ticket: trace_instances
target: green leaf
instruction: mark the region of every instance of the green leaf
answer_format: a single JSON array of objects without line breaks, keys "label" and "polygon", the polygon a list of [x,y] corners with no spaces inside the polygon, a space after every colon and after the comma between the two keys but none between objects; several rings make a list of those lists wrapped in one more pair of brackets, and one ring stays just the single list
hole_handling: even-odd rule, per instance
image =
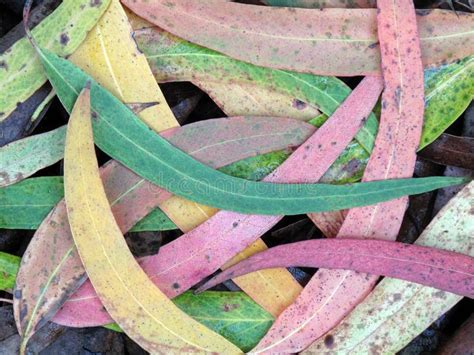
[{"label": "green leaf", "polygon": [[[265,311],[243,292],[226,292],[208,291],[195,295],[189,291],[178,296],[172,300],[180,309],[196,320],[223,336],[246,352],[251,350],[265,334],[272,324],[274,320],[271,314]],[[113,323],[104,327],[121,332],[120,326]]]},{"label": "green leaf", "polygon": [[[231,82],[247,82],[284,93],[312,105],[318,106],[325,114],[330,115],[350,92],[349,88],[337,78],[319,76],[259,67],[233,59],[222,54],[188,42],[156,28],[137,30],[135,36],[138,46],[145,54],[158,81],[187,81],[198,80],[222,83]],[[445,131],[464,111],[474,97],[474,56],[470,56],[455,63],[425,70],[425,103],[424,126],[419,150],[424,148]],[[378,123],[370,117],[366,125],[356,136],[357,141],[370,153],[372,149]],[[361,156],[362,161],[357,161],[355,156],[347,158],[363,165],[367,158]],[[324,119],[320,119],[314,121],[318,127],[323,123]],[[356,150],[358,155],[361,150]]]},{"label": "green leaf", "polygon": [[55,129],[49,132],[33,136],[13,142],[1,148],[0,149],[0,165],[2,169],[0,172],[0,187],[13,184],[33,174],[37,171],[43,168],[51,165],[62,159],[64,154],[64,149],[66,126]]},{"label": "green leaf", "polygon": [[[192,81],[196,79],[220,83],[242,82],[259,86],[289,95],[309,104],[316,106],[327,116],[331,115],[351,92],[350,88],[340,80],[334,77],[321,76],[260,67],[236,60],[219,53],[183,40],[156,28],[148,28],[135,31],[135,39],[141,51],[145,54],[158,81]],[[356,137],[357,141],[370,153],[373,146],[377,129],[377,120],[373,114],[368,117],[366,125],[360,130]]]},{"label": "green leaf", "polygon": [[160,231],[173,230],[178,228],[167,216],[161,209],[157,208],[151,212],[144,218],[136,224],[133,227],[129,232],[152,231]]},{"label": "green leaf", "polygon": [[62,177],[40,177],[25,180],[19,183],[4,188],[0,188],[0,228],[21,229],[36,229],[49,212],[63,197],[63,181]]},{"label": "green leaf", "polygon": [[443,133],[465,110],[474,98],[474,56],[469,56],[458,62],[432,69],[425,70],[425,116],[422,136],[419,149],[422,149],[431,143]]},{"label": "green leaf", "polygon": [[5,253],[0,251],[0,291],[11,291],[13,288],[15,283],[16,275],[19,269],[21,258],[16,256]]},{"label": "green leaf", "polygon": [[[107,8],[111,0],[92,1],[88,0],[64,0],[55,11],[33,29],[32,33],[38,44],[62,56],[66,56],[74,52],[79,46]],[[16,108],[18,103],[24,102],[39,89],[47,80],[43,67],[36,56],[33,48],[27,38],[22,38],[0,55],[0,92],[2,92],[2,100],[0,100],[0,122],[6,119]]]},{"label": "green leaf", "polygon": [[175,194],[192,201],[222,209],[244,213],[279,215],[288,215],[335,210],[367,205],[396,198],[404,195],[424,192],[462,182],[462,179],[442,177],[436,178],[390,180],[347,185],[301,184],[275,184],[249,181],[231,177],[205,166],[171,145],[170,143],[155,133],[136,117],[128,108],[71,63],[46,50],[41,50],[40,54],[51,82],[66,109],[70,111],[78,94],[88,81],[91,81],[92,108],[94,112],[94,135],[96,143],[103,151],[141,176]]},{"label": "green leaf", "polygon": [[[13,229],[37,229],[45,217],[64,196],[63,185],[63,177],[58,176],[56,177],[40,177],[27,179],[17,184],[0,189],[0,228]],[[155,209],[135,226],[130,230],[133,232],[154,230],[155,231],[175,229],[177,228],[160,209]]]}]

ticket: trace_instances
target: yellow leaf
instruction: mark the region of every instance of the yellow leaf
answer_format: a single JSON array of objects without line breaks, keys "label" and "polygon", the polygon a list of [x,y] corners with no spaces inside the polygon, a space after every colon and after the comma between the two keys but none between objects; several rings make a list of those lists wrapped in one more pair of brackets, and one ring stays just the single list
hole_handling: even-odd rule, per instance
[{"label": "yellow leaf", "polygon": [[282,93],[256,85],[239,83],[224,83],[226,84],[211,82],[193,81],[194,84],[198,86],[210,96],[227,115],[232,116],[266,116],[287,117],[307,121],[321,114],[318,109],[314,107]]},{"label": "yellow leaf", "polygon": [[86,87],[79,97],[70,118],[67,131],[64,164],[64,179],[65,197],[71,231],[76,245],[87,273],[101,301],[112,317],[129,336],[147,351],[154,353],[179,353],[197,352],[242,353],[239,349],[224,338],[192,319],[174,305],[150,280],[133,257],[115,220],[105,193],[99,173],[98,163],[95,155],[90,114],[90,90]]},{"label": "yellow leaf", "polygon": [[122,7],[118,0],[113,0],[105,13],[78,49],[71,55],[70,60],[93,77],[97,81],[123,102],[129,104],[155,102],[159,103],[140,112],[138,116],[157,132],[179,125],[171,111],[148,65],[146,58],[138,49],[131,35],[132,30]]},{"label": "yellow leaf", "polygon": [[[125,12],[118,0],[112,0],[109,7],[96,26],[88,35],[86,39],[69,59],[85,71],[122,101],[126,103],[137,103],[160,102],[160,104],[146,109],[138,113],[139,117],[157,132],[179,125],[168,106],[144,56],[137,48],[131,34],[132,30]],[[293,301],[301,290],[300,285],[296,282],[288,271],[281,269],[279,271],[267,270],[259,274],[250,274],[240,278],[237,284],[251,297],[273,315],[277,315]],[[182,231],[187,232],[211,217],[217,210],[174,196],[159,206]],[[147,22],[129,13],[133,26],[147,27]],[[267,276],[262,280],[262,274]]]}]

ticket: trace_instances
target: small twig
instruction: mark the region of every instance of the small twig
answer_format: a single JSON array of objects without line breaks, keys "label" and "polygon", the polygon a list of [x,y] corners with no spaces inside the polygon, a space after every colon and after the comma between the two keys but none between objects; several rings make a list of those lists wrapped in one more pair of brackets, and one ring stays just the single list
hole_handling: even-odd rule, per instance
[{"label": "small twig", "polygon": [[6,303],[13,304],[13,300],[5,298],[0,298],[0,302],[4,302]]}]

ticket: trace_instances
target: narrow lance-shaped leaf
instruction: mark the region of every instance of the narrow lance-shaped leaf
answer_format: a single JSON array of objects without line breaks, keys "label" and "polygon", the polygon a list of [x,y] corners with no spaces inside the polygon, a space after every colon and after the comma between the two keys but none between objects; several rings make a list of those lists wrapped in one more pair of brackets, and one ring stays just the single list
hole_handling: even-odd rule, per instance
[{"label": "narrow lance-shaped leaf", "polygon": [[[241,215],[233,212],[221,211],[210,219],[191,231],[161,248],[159,254],[142,259],[141,265],[153,280],[167,295],[172,296],[183,292],[196,283],[213,272],[259,237],[279,221],[283,216]],[[279,168],[266,178],[269,181],[309,182],[319,179],[353,137],[375,104],[382,89],[381,79],[375,77],[366,77],[336,113],[282,164]],[[102,324],[110,319],[101,309],[100,303],[91,298],[93,289],[90,285],[84,285],[78,293],[77,297],[85,301],[67,302],[54,320],[64,324],[69,321],[77,322],[80,317],[85,324]],[[333,136],[335,132],[339,133],[337,137]],[[81,312],[74,311],[74,307]]]},{"label": "narrow lance-shaped leaf", "polygon": [[346,269],[401,279],[433,287],[467,297],[474,298],[474,258],[466,255],[445,250],[387,241],[371,240],[331,239],[319,239],[293,243],[274,247],[266,251],[256,254],[224,271],[200,287],[197,291],[203,291],[229,279],[262,269],[278,267],[289,267],[293,266],[338,269]]},{"label": "narrow lance-shaped leaf", "polygon": [[[367,353],[376,346],[383,353],[395,353],[399,351],[463,298],[454,294],[400,280],[384,278],[375,288],[366,299],[351,312],[342,322],[323,338],[320,339],[308,348],[308,354],[319,353],[329,351],[334,352]],[[416,244],[428,247],[440,248],[466,254],[474,258],[474,221],[471,217],[472,209],[474,202],[474,183],[472,182],[452,198],[447,204],[435,217],[417,240]]]},{"label": "narrow lance-shaped leaf", "polygon": [[[301,289],[300,285],[296,282],[287,270],[282,269],[280,270],[272,270],[261,273],[258,275],[250,275],[241,279],[237,283],[239,287],[252,296],[254,300],[274,314],[276,310],[286,306],[289,298],[293,298]],[[160,205],[160,207],[173,221],[183,232],[187,232],[212,216],[217,210],[204,205],[198,204],[192,201],[188,201],[178,196],[174,196]],[[253,293],[252,288],[260,285],[262,292]],[[261,241],[257,241],[262,248],[266,245]],[[276,104],[271,106],[276,108],[271,115],[277,110]],[[244,112],[247,115],[251,112]],[[134,24],[138,23],[135,19]],[[131,34],[134,38],[135,33]]]},{"label": "narrow lance-shaped leaf", "polygon": [[[54,315],[62,304],[85,280],[85,271],[75,249],[67,220],[64,202],[61,201],[39,227],[28,247],[18,276],[15,289],[21,297],[15,298],[14,305],[18,328],[25,337],[29,337],[31,332],[39,328]],[[261,153],[274,149],[280,149],[301,143],[314,131],[314,127],[306,123],[288,119],[264,118],[254,118],[247,117],[208,120],[169,130],[161,133],[174,144],[205,163],[215,168],[227,163],[255,153]],[[171,195],[151,184],[116,162],[112,161],[101,168],[101,176],[115,217],[123,232],[128,231],[133,225],[161,202]],[[20,228],[32,227],[36,229],[44,217],[62,196],[63,186],[61,178],[35,178],[0,190],[0,196],[8,205],[17,204],[18,208],[7,206],[0,207],[1,226]],[[139,230],[150,223],[153,230],[169,226],[176,228],[160,209],[156,209],[131,230]],[[54,199],[38,212],[32,204],[40,202],[44,204],[53,192],[57,192]],[[246,173],[250,176],[253,171],[266,167],[257,165]],[[164,220],[166,224],[153,224]],[[280,121],[278,125],[274,124],[275,120]]]},{"label": "narrow lance-shaped leaf", "polygon": [[[303,143],[315,129],[311,125],[291,119],[263,117],[234,117],[232,118],[206,120],[163,132],[162,135],[173,144],[202,162],[215,168],[226,166],[224,171],[245,179],[260,180],[252,178],[255,172],[269,167],[273,169],[281,163],[280,155],[270,156],[270,160],[256,159],[257,164],[252,165],[243,161],[237,165],[233,165],[236,161],[272,151],[291,149]],[[11,229],[37,229],[50,210],[57,204],[62,197],[62,180],[51,176],[31,179],[15,186],[0,189],[0,227]],[[132,231],[173,229],[177,227],[159,210],[155,210],[152,215],[148,216],[137,225],[133,227]],[[47,150],[50,145],[56,146],[56,142],[50,141],[50,136],[38,135],[29,138],[25,145],[29,149],[36,147],[41,147]],[[126,181],[130,184],[123,192],[133,192],[133,186],[142,188],[140,184],[146,184],[145,188],[158,189],[135,174],[135,180]],[[65,126],[57,131],[52,131],[54,135],[64,142]],[[32,167],[43,163],[31,157]],[[7,155],[14,155],[13,149]],[[63,154],[64,147],[62,147],[61,159]],[[118,201],[111,201],[112,205]],[[152,194],[149,199],[154,199]],[[15,143],[10,146],[14,147]]]},{"label": "narrow lance-shaped leaf", "polygon": [[[382,112],[379,130],[374,148],[363,176],[363,181],[412,176],[416,159],[416,152],[421,134],[423,119],[423,74],[413,2],[409,0],[402,0],[395,3],[390,0],[379,0],[378,30],[382,51],[383,73],[385,88],[382,97]],[[348,271],[326,270],[319,270],[308,283],[296,302],[285,310],[253,351],[260,352],[300,352],[335,326],[359,303],[369,294],[377,280],[376,276],[369,276]],[[350,210],[347,215],[337,237],[365,238],[395,240],[401,224],[406,207],[407,197],[379,204]]]},{"label": "narrow lance-shaped leaf", "polygon": [[[252,299],[242,292],[219,292],[211,291],[195,295],[191,292],[187,292],[173,299],[173,303],[183,311],[193,318],[226,338],[238,346],[244,351],[248,351],[256,344],[273,322],[273,317],[267,312],[257,305]],[[13,287],[20,264],[20,258],[10,254],[0,252],[0,290],[10,292]],[[118,325],[107,325],[115,330],[119,331]]]},{"label": "narrow lance-shaped leaf", "polygon": [[[225,292],[209,291],[196,295],[189,291],[173,299],[173,302],[176,306],[196,320],[210,328],[238,346],[244,351],[250,351],[271,325],[273,321],[273,317],[256,304],[252,299],[243,292]],[[114,324],[106,325],[117,331],[121,330]]]},{"label": "narrow lance-shaped leaf", "polygon": [[359,7],[364,8],[369,8],[376,7],[376,0],[355,0],[357,1],[349,0],[263,0],[264,3],[273,6],[295,7],[310,8],[355,8]]},{"label": "narrow lance-shaped leaf", "polygon": [[132,256],[111,211],[103,188],[95,155],[92,134],[89,87],[79,96],[69,122],[66,140],[65,159],[65,196],[70,227],[77,248],[85,268],[107,310],[113,314],[113,318],[127,334],[146,350],[151,352],[172,351],[212,351],[230,353],[240,352],[238,348],[191,318],[174,306],[169,299],[154,286]]},{"label": "narrow lance-shaped leaf", "polygon": [[[233,59],[208,49],[190,43],[167,33],[157,28],[146,28],[135,32],[135,38],[140,49],[145,53],[158,81],[192,81],[199,85],[199,82],[217,83],[221,85],[236,83],[257,86],[263,89],[277,91],[311,105],[318,106],[327,116],[331,115],[351,90],[337,78],[318,76],[259,67]],[[464,111],[474,97],[474,57],[470,56],[458,62],[425,70],[425,105],[424,126],[419,150],[433,141],[451,125]],[[372,151],[378,124],[375,117],[370,115],[365,127],[357,134],[356,139],[368,152]],[[219,98],[215,97],[218,103]]]},{"label": "narrow lance-shaped leaf", "polygon": [[[14,43],[10,48],[0,55],[0,90],[2,94],[2,100],[0,100],[0,127],[4,132],[2,142],[9,142],[7,129],[11,126],[8,122],[13,119],[21,119],[14,113],[22,105],[27,105],[29,98],[42,88],[47,80],[43,68],[27,38],[22,38]],[[68,0],[62,2],[54,12],[38,24],[32,31],[39,45],[49,49],[62,56],[70,55],[80,44],[107,8],[110,0],[95,2],[88,0]],[[45,90],[43,94],[45,98],[50,90]]]},{"label": "narrow lance-shaped leaf", "polygon": [[[265,214],[294,214],[334,210],[370,204],[399,197],[408,194],[419,193],[449,185],[445,178],[432,178],[409,180],[377,181],[369,183],[337,186],[320,184],[277,184],[246,181],[227,176],[201,164],[181,151],[175,148],[164,139],[155,134],[114,97],[93,81],[91,85],[92,108],[98,118],[94,122],[94,133],[98,144],[105,152],[143,177],[175,194],[196,202],[227,210]],[[78,85],[84,84],[89,77],[66,61],[47,51],[40,51],[42,59],[53,86],[66,108],[71,108],[71,101],[79,89]],[[141,160],[136,159],[136,151],[142,151]],[[221,186],[233,186],[233,192],[229,191]]]},{"label": "narrow lance-shaped leaf", "polygon": [[[226,54],[232,57],[258,65],[323,75],[350,76],[380,74],[380,50],[377,39],[376,9],[324,9],[317,11],[306,9],[272,8],[231,2],[224,0],[209,0],[205,2],[197,2],[193,0],[155,0],[151,1],[137,0],[121,0],[125,5],[140,16],[160,27],[184,39]],[[421,12],[418,18],[424,65],[432,65],[463,58],[472,54],[473,36],[474,27],[473,22],[474,15],[467,13],[456,14],[452,11],[434,10]]]},{"label": "narrow lance-shaped leaf", "polygon": [[[260,67],[239,61],[203,47],[198,46],[174,36],[158,28],[154,27],[135,30],[135,38],[139,47],[145,54],[158,81],[194,81],[198,86],[200,82],[206,82],[226,84],[256,85],[262,89],[275,91],[295,98],[310,105],[314,105],[329,117],[334,112],[351,91],[349,87],[340,80],[334,77],[325,77]],[[372,150],[378,122],[372,113],[368,118],[365,126],[356,136],[357,141],[368,151]]]}]

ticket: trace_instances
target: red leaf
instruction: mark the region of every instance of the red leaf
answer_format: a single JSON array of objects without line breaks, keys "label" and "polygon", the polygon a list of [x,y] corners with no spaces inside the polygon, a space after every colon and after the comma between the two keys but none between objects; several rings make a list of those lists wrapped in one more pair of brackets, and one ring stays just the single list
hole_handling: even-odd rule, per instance
[{"label": "red leaf", "polygon": [[421,284],[467,297],[474,298],[474,257],[446,250],[394,242],[373,240],[329,239],[319,239],[299,242],[278,246],[254,255],[247,259],[224,271],[200,287],[197,291],[203,291],[229,279],[262,269],[293,266],[338,269],[347,269],[377,275],[387,276]]},{"label": "red leaf", "polygon": [[[65,202],[61,201],[40,225],[26,251],[17,277],[15,293],[21,297],[15,297],[14,304],[18,328],[22,332],[28,332],[49,320],[68,297],[84,282],[86,275],[80,259],[75,249],[67,218]],[[255,155],[296,146],[305,141],[316,129],[309,124],[291,119],[264,117],[237,117],[231,118],[207,120],[159,133],[174,145],[187,152],[195,158],[215,168]],[[115,161],[110,161],[101,168],[101,175],[107,195],[111,204],[115,219],[123,232],[128,231],[137,222],[172,195],[168,192],[145,180]]]},{"label": "red leaf", "polygon": [[[385,86],[382,98],[382,112],[380,125],[374,148],[363,177],[364,181],[411,177],[413,173],[423,121],[424,102],[423,97],[423,73],[415,13],[412,0],[379,0],[378,31],[382,54],[382,67]],[[320,270],[313,276],[296,301],[279,316],[269,331],[254,350],[287,353],[298,352],[304,349],[335,326],[359,303],[366,297],[377,281],[377,277],[343,271]],[[350,210],[336,237],[369,238],[395,240],[401,224],[407,203],[407,197],[384,203]]]},{"label": "red leaf", "polygon": [[[233,212],[221,211],[193,230],[161,248],[159,254],[142,259],[141,266],[163,292],[171,297],[177,296],[216,270],[275,225],[283,216],[245,215]],[[381,80],[376,77],[366,77],[322,127],[300,147],[276,170],[264,180],[271,182],[285,182],[304,183],[317,181],[337,158],[357,132],[375,104],[382,88]],[[84,286],[78,295],[73,297],[53,319],[57,322],[65,325],[84,326],[102,325],[112,320],[103,310],[91,286]]]}]

